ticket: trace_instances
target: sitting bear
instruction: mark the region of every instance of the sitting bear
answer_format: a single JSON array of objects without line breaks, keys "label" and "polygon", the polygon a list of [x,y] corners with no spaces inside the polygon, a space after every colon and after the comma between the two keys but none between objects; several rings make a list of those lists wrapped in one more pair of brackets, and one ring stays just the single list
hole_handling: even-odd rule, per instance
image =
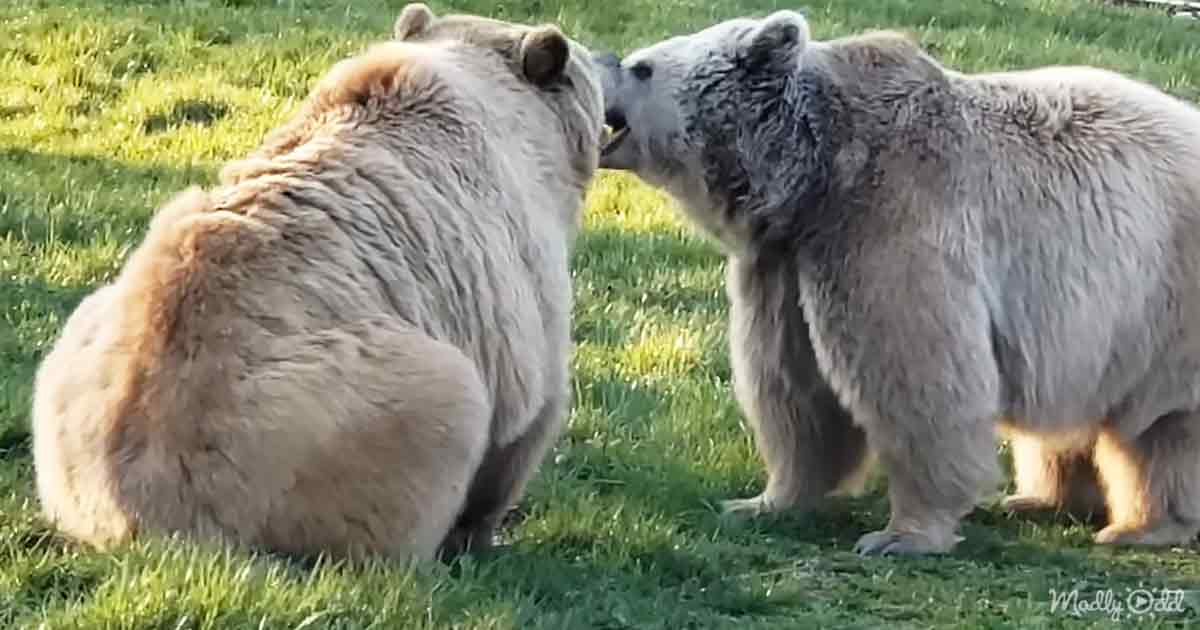
[{"label": "sitting bear", "polygon": [[216,189],[184,191],[160,209],[116,279],[81,301],[37,371],[32,415],[36,484],[46,517],[69,536],[102,549],[143,534],[173,534],[290,554],[426,560],[488,545],[503,514],[515,502],[565,420],[568,404],[571,292],[568,257],[604,133],[601,87],[591,53],[551,25],[525,26],[469,16],[436,16],[422,4],[409,4],[395,23],[395,38],[333,66],[292,120],[270,135],[255,154],[226,166]]},{"label": "sitting bear", "polygon": [[867,461],[878,460],[887,475],[891,515],[885,529],[861,536],[855,548],[865,555],[947,553],[960,541],[959,523],[998,479],[997,432],[1015,435],[1017,491],[1006,504],[1016,510],[1106,502],[1108,525],[1095,536],[1097,543],[1183,544],[1200,532],[1200,174],[1200,111],[1152,87],[1100,68],[1064,67],[972,75],[946,68],[906,37],[888,31],[814,42],[804,16],[780,10],[761,19],[736,18],[635,51],[624,59],[601,54],[607,123],[616,131],[602,149],[601,168],[625,170],[670,193],[726,253],[734,388],[769,473],[766,490],[756,498],[725,502],[726,511],[740,514],[811,507],[824,497],[855,486]]}]

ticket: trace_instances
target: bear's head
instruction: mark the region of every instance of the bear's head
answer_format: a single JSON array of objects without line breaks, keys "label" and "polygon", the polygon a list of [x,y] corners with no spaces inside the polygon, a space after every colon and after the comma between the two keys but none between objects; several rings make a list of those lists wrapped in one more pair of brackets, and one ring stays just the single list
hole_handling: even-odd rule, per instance
[{"label": "bear's head", "polygon": [[435,15],[426,4],[415,2],[405,6],[393,26],[393,39],[402,42],[417,42],[471,47],[476,54],[497,55],[556,113],[581,152],[589,157],[593,170],[603,133],[603,99],[600,84],[600,69],[595,65],[592,54],[585,46],[567,37],[555,25],[526,25],[472,15]]},{"label": "bear's head", "polygon": [[777,177],[793,177],[804,168],[781,154],[805,151],[801,129],[805,115],[797,108],[796,79],[810,43],[809,25],[801,13],[782,9],[763,18],[735,18],[693,33],[671,38],[631,53],[623,61],[611,53],[598,53],[593,60],[602,68],[601,78],[606,108],[606,123],[613,130],[601,151],[600,168],[631,171],[649,184],[661,187],[682,201],[693,219],[724,242],[744,239],[745,221],[731,213],[747,214],[750,194],[773,194],[755,189],[760,181],[774,180],[774,189],[788,185]]}]

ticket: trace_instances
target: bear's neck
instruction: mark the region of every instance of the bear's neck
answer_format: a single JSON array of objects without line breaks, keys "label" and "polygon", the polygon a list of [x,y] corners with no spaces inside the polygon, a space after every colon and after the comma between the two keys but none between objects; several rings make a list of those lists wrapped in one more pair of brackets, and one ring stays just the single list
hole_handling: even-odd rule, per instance
[{"label": "bear's neck", "polygon": [[714,192],[722,222],[736,226],[752,251],[780,253],[803,248],[820,237],[827,214],[823,209],[830,201],[830,183],[833,176],[836,135],[840,117],[833,85],[823,73],[803,67],[788,75],[773,77],[753,76],[741,83],[748,86],[736,97],[739,107],[706,133],[718,141],[709,143],[703,157],[705,174],[710,190]]},{"label": "bear's neck", "polygon": [[825,260],[822,252],[845,237],[877,182],[882,157],[889,149],[888,140],[920,132],[909,127],[922,124],[918,117],[897,115],[907,110],[905,104],[924,99],[929,91],[940,92],[938,98],[949,98],[946,72],[913,44],[890,33],[811,45],[794,72],[771,80],[750,82],[754,89],[742,94],[735,133],[707,156],[709,182],[714,182],[713,190],[728,191],[723,200],[727,220],[742,227],[751,249],[761,255],[785,255],[811,261]]}]

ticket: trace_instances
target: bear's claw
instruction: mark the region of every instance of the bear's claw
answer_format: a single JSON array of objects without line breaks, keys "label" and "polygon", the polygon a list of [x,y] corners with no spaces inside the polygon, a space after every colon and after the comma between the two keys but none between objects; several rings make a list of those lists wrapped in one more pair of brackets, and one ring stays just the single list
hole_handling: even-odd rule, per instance
[{"label": "bear's claw", "polygon": [[733,518],[750,518],[762,515],[771,511],[769,505],[762,495],[746,499],[734,499],[722,501],[720,504],[722,516]]},{"label": "bear's claw", "polygon": [[854,547],[854,551],[862,556],[883,555],[900,555],[915,556],[948,553],[963,537],[955,535],[950,537],[947,544],[939,544],[930,538],[921,534],[884,529],[866,534],[859,538]]},{"label": "bear's claw", "polygon": [[1045,498],[1029,495],[1011,495],[1004,498],[1001,504],[1001,508],[1007,512],[1020,514],[1023,513],[1038,513],[1055,510],[1058,506],[1051,501]]}]

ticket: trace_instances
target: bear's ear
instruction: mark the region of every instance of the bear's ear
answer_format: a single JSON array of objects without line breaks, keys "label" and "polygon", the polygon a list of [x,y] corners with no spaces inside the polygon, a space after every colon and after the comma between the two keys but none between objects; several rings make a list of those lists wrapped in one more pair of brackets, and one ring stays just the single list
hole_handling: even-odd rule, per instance
[{"label": "bear's ear", "polygon": [[522,71],[528,80],[535,85],[543,87],[558,79],[565,69],[570,53],[567,39],[559,29],[551,24],[533,29],[524,35],[521,42],[519,54]]},{"label": "bear's ear", "polygon": [[792,62],[807,45],[810,35],[809,27],[806,18],[799,12],[791,10],[779,10],[767,16],[757,28],[749,34],[746,47],[746,56],[754,65],[772,65]]},{"label": "bear's ear", "polygon": [[406,5],[394,24],[393,33],[394,40],[402,41],[425,32],[435,20],[435,15],[429,7],[423,3],[416,2]]}]

